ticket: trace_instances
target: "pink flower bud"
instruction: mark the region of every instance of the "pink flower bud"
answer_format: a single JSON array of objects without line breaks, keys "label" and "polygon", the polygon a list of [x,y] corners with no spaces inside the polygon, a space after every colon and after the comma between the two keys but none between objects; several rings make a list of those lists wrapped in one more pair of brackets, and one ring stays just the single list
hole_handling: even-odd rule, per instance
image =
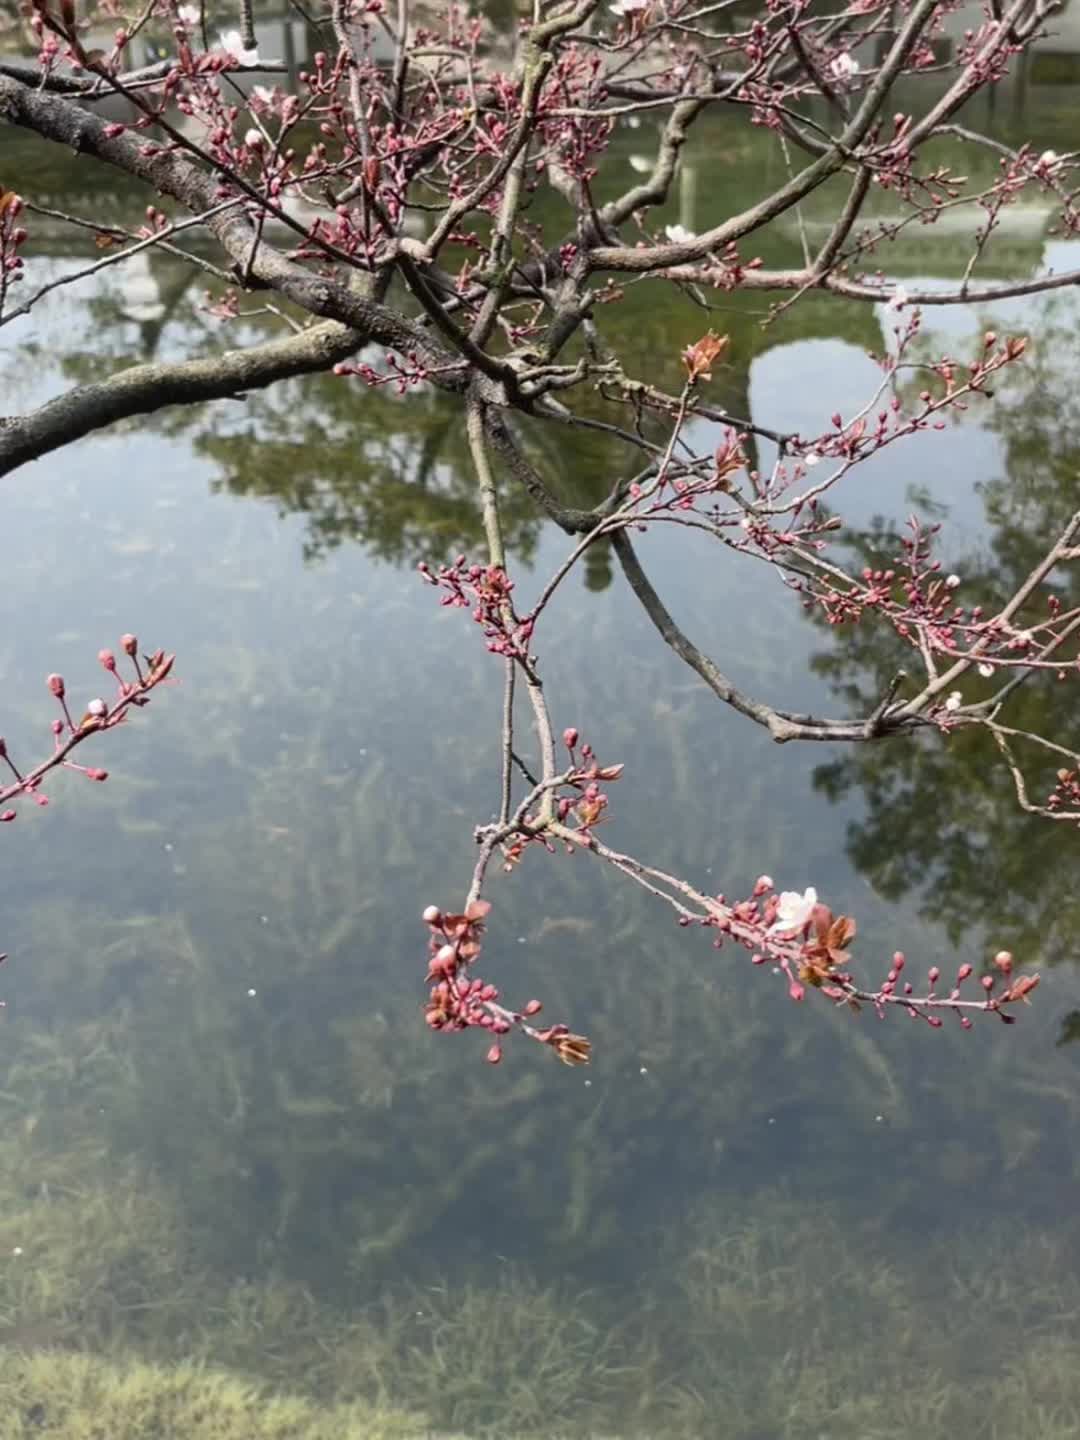
[{"label": "pink flower bud", "polygon": [[54,719],[51,724],[51,730],[55,737],[59,737],[62,733],[64,728],[64,722],[60,719]]},{"label": "pink flower bud", "polygon": [[0,812],[0,822],[8,823],[15,820],[17,816],[17,811],[10,809]]},{"label": "pink flower bud", "polygon": [[137,653],[137,639],[135,635],[126,632],[121,638],[121,646],[125,653],[130,657],[134,657]]},{"label": "pink flower bud", "polygon": [[772,877],[766,874],[762,874],[756,881],[753,890],[754,897],[757,898],[764,894],[774,890],[774,882]]},{"label": "pink flower bud", "polygon": [[52,694],[58,698],[62,699],[65,695],[65,684],[62,676],[54,672],[47,677],[47,685]]},{"label": "pink flower bud", "polygon": [[7,751],[6,740],[2,737],[0,737],[0,760],[1,760],[7,757]]},{"label": "pink flower bud", "polygon": [[116,661],[115,656],[111,650],[107,649],[102,649],[98,654],[99,663],[109,672],[115,673],[116,669]]},{"label": "pink flower bud", "polygon": [[940,977],[940,969],[936,966],[931,966],[928,972],[928,981],[931,986],[935,985]]},{"label": "pink flower bud", "polygon": [[794,1001],[802,1001],[805,995],[805,987],[800,983],[794,980],[789,983],[788,991],[790,998]]},{"label": "pink flower bud", "polygon": [[542,1009],[542,1004],[539,1000],[531,999],[524,1007],[524,1014],[531,1017],[537,1015]]},{"label": "pink flower bud", "polygon": [[106,770],[97,768],[88,768],[85,772],[88,778],[94,781],[103,782],[108,779],[108,773]]},{"label": "pink flower bud", "polygon": [[576,728],[569,727],[563,731],[563,742],[569,750],[573,750],[578,744],[579,734]]},{"label": "pink flower bud", "polygon": [[994,965],[1007,976],[1011,973],[1013,966],[1013,954],[1005,949],[997,953],[994,958]]},{"label": "pink flower bud", "polygon": [[994,977],[991,975],[984,975],[981,979],[981,985],[988,994],[992,990],[994,983]]},{"label": "pink flower bud", "polygon": [[966,1016],[962,1016],[960,1019],[960,1024],[963,1029],[968,1030],[972,1028],[973,1023],[970,1018]]},{"label": "pink flower bud", "polygon": [[974,967],[969,963],[964,963],[959,969],[957,973],[957,984],[961,983],[971,976]]},{"label": "pink flower bud", "polygon": [[422,918],[425,923],[431,926],[438,925],[442,918],[442,913],[439,907],[434,905],[428,905],[422,913]]},{"label": "pink flower bud", "polygon": [[901,951],[895,951],[892,960],[892,969],[898,972],[903,969],[905,962],[905,956]]},{"label": "pink flower bud", "polygon": [[931,1015],[927,1017],[927,1023],[934,1028],[941,1028],[943,1023],[942,1019],[940,1017]]}]

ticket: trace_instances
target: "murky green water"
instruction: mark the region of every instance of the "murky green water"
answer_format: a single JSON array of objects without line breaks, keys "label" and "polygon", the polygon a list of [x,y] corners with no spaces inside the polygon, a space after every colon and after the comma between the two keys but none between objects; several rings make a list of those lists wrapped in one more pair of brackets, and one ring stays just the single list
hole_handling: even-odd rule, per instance
[{"label": "murky green water", "polygon": [[[112,430],[3,481],[5,597],[0,653],[5,735],[16,757],[49,746],[46,671],[60,669],[79,698],[102,689],[94,654],[126,630],[177,651],[182,682],[101,751],[113,777],[103,789],[65,776],[4,835],[0,1072],[0,1435],[120,1433],[203,1434],[200,1408],[218,1415],[221,1435],[648,1434],[747,1440],[1074,1436],[1080,1423],[1077,1119],[1080,900],[1076,835],[1023,817],[988,751],[972,744],[780,749],[709,697],[662,647],[602,552],[550,620],[545,666],[559,726],[574,722],[629,773],[615,795],[613,842],[735,894],[763,870],[857,915],[866,963],[897,948],[947,967],[1008,943],[1045,981],[1022,1025],[962,1035],[789,1004],[779,980],[678,930],[643,897],[581,860],[530,858],[495,890],[491,968],[595,1038],[595,1063],[586,1076],[521,1045],[494,1071],[474,1037],[432,1037],[422,1025],[423,904],[460,897],[472,866],[471,826],[495,805],[501,676],[461,614],[438,608],[413,563],[477,545],[479,526],[457,410],[438,396],[394,397],[323,378]],[[984,312],[927,311],[927,347],[959,351],[988,324],[1032,334],[1032,362],[965,423],[865,466],[844,511],[872,553],[913,507],[942,516],[965,596],[993,599],[1033,563],[1040,536],[1075,506],[1080,455],[1076,298],[1067,293]],[[822,630],[764,570],[661,535],[642,550],[669,607],[736,678],[798,706],[876,693],[896,662],[880,641]],[[261,316],[223,328],[186,272],[156,257],[135,280],[109,270],[0,332],[1,410],[24,409],[109,365],[209,351],[259,332]],[[715,397],[767,424],[810,430],[864,396],[890,325],[884,311],[807,300],[763,331],[764,302],[734,297],[713,317],[735,341]],[[779,177],[767,148],[712,130],[670,217],[698,227]],[[132,214],[145,196],[95,192],[84,168],[0,133],[0,179],[56,207]],[[663,378],[707,320],[639,286],[603,318]],[[536,455],[582,503],[606,491],[613,461],[601,442],[536,433]],[[1011,216],[987,277],[1078,263],[1030,209]],[[506,503],[523,590],[540,584],[567,545],[514,495]],[[1034,84],[988,118],[1008,135],[1026,105],[1036,144],[1070,146],[1061,90]],[[957,239],[925,229],[882,264],[913,281],[957,273]],[[28,285],[86,260],[40,221]],[[1067,734],[1076,694],[1062,686],[1053,718],[1031,716]],[[626,156],[649,147],[645,129],[619,135]],[[250,1381],[293,1399],[251,1398]]]}]

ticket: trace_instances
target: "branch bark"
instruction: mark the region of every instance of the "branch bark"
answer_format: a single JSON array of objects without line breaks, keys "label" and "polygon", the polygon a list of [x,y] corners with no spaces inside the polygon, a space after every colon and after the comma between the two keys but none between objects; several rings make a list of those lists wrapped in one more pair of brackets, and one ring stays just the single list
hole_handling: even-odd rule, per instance
[{"label": "branch bark", "polygon": [[183,362],[146,364],[125,369],[103,381],[78,386],[24,416],[0,417],[0,476],[111,424],[172,405],[240,397],[248,390],[263,388],[283,378],[323,371],[351,355],[365,343],[364,334],[329,321],[297,334],[250,348]]}]

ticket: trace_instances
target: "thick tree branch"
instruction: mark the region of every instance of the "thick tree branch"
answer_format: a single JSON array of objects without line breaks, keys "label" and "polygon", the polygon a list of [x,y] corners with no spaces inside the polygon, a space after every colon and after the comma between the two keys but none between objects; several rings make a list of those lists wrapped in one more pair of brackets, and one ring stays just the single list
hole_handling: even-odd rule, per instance
[{"label": "thick tree branch", "polygon": [[356,352],[365,342],[364,335],[329,321],[292,336],[242,350],[183,362],[140,365],[123,370],[105,380],[76,387],[24,416],[0,417],[0,476],[108,425],[172,405],[197,403],[224,398],[239,398],[248,390],[263,388],[281,379],[325,370]]},{"label": "thick tree branch", "polygon": [[[820,719],[808,714],[796,717],[748,696],[688,638],[671,615],[646,575],[625,530],[611,532],[611,542],[631,589],[665,642],[685,663],[699,675],[719,699],[766,729],[775,741],[782,744],[792,740],[836,741],[863,741],[897,729],[880,714],[857,720]],[[912,728],[905,720],[904,728]]]},{"label": "thick tree branch", "polygon": [[[428,334],[400,313],[371,300],[337,280],[315,275],[263,240],[251,262],[252,223],[246,214],[219,210],[207,219],[207,226],[242,275],[248,268],[252,277],[310,313],[352,327],[364,341],[371,340],[398,351],[418,353],[437,374],[432,379],[443,388],[463,391],[467,382],[464,370],[454,371],[455,355],[437,346]],[[182,155],[120,135],[109,135],[106,124],[68,100],[30,90],[15,80],[0,75],[0,119],[31,130],[45,138],[92,155],[144,181],[183,204],[192,213],[212,210],[223,198],[219,182]],[[483,398],[505,404],[505,393],[500,385],[492,384]]]},{"label": "thick tree branch", "polygon": [[939,0],[917,0],[856,114],[835,141],[830,150],[760,202],[690,241],[650,247],[597,247],[589,252],[590,269],[641,273],[701,258],[755,231],[798,203],[843,166],[869,133],[878,116],[883,100],[939,4]]}]

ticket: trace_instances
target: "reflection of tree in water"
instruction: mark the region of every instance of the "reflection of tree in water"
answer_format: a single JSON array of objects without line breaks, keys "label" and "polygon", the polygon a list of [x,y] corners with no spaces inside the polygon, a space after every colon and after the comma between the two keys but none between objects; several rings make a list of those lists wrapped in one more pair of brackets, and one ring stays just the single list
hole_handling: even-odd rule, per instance
[{"label": "reflection of tree in water", "polygon": [[[472,550],[482,536],[480,513],[468,471],[465,433],[454,404],[442,395],[411,396],[403,402],[381,391],[357,394],[352,382],[333,377],[321,377],[249,399],[248,417],[255,422],[242,433],[220,434],[208,425],[195,439],[195,449],[216,461],[222,473],[214,488],[250,498],[273,501],[280,514],[299,513],[306,517],[305,555],[317,559],[346,541],[361,541],[380,557],[391,561],[442,560],[457,550]],[[503,496],[503,515],[508,541],[517,553],[528,558],[534,548],[541,523],[528,497],[512,491]]]},{"label": "reflection of tree in water", "polygon": [[[217,461],[223,473],[219,486],[233,494],[273,501],[281,513],[299,512],[307,517],[306,555],[315,559],[345,541],[361,541],[386,560],[442,562],[455,551],[473,549],[483,532],[461,415],[451,398],[433,393],[398,397],[385,389],[368,389],[359,381],[326,376],[278,387],[247,402],[256,426],[250,433],[223,435],[207,428],[196,440],[196,449]],[[651,381],[677,390],[681,383],[680,350],[714,322],[732,336],[733,362],[719,376],[708,399],[738,418],[750,419],[750,372],[753,361],[775,346],[806,338],[842,338],[867,347],[881,344],[874,310],[864,305],[841,306],[809,297],[772,327],[762,329],[763,308],[754,298],[733,303],[721,316],[706,316],[689,300],[679,313],[654,304],[643,286],[622,305],[607,308],[599,321],[608,341],[632,356],[631,366]],[[520,427],[521,440],[548,485],[563,502],[586,508],[603,500],[618,480],[628,478],[637,463],[603,433],[538,421]],[[503,488],[501,499],[508,546],[519,559],[531,558],[543,519],[518,485]],[[633,416],[594,391],[583,396],[575,411],[584,418],[633,425]],[[604,590],[613,576],[607,542],[594,546],[586,557],[585,582],[590,590]]]},{"label": "reflection of tree in water", "polygon": [[[923,913],[943,923],[954,939],[977,925],[1044,964],[1076,956],[1080,927],[1079,842],[1073,829],[1027,815],[1016,804],[1013,783],[989,737],[959,733],[946,744],[929,732],[915,743],[856,747],[816,771],[816,785],[834,800],[859,788],[866,813],[849,828],[848,849],[852,860],[882,894],[894,900],[909,890],[921,891]],[[1066,364],[1073,331],[1061,306],[1048,305],[1033,360],[1010,375],[979,420],[1001,437],[1006,474],[979,483],[989,529],[986,546],[951,566],[962,575],[968,603],[982,603],[987,610],[1002,604],[1041,558],[1041,537],[1059,532],[1076,508],[1076,476],[1080,468],[1080,404]],[[876,626],[832,631],[832,646],[813,662],[839,693],[873,702],[907,658],[905,646]],[[1021,690],[1012,722],[1018,729],[1075,737],[1076,684],[1045,681]],[[883,520],[852,541],[868,564],[882,565],[898,553],[898,532]],[[1058,761],[1030,751],[1022,754],[1033,799],[1048,794]],[[1080,603],[1080,581],[1061,571],[1055,589],[1065,609]],[[971,672],[962,680],[965,699],[976,700],[984,683]]]}]

